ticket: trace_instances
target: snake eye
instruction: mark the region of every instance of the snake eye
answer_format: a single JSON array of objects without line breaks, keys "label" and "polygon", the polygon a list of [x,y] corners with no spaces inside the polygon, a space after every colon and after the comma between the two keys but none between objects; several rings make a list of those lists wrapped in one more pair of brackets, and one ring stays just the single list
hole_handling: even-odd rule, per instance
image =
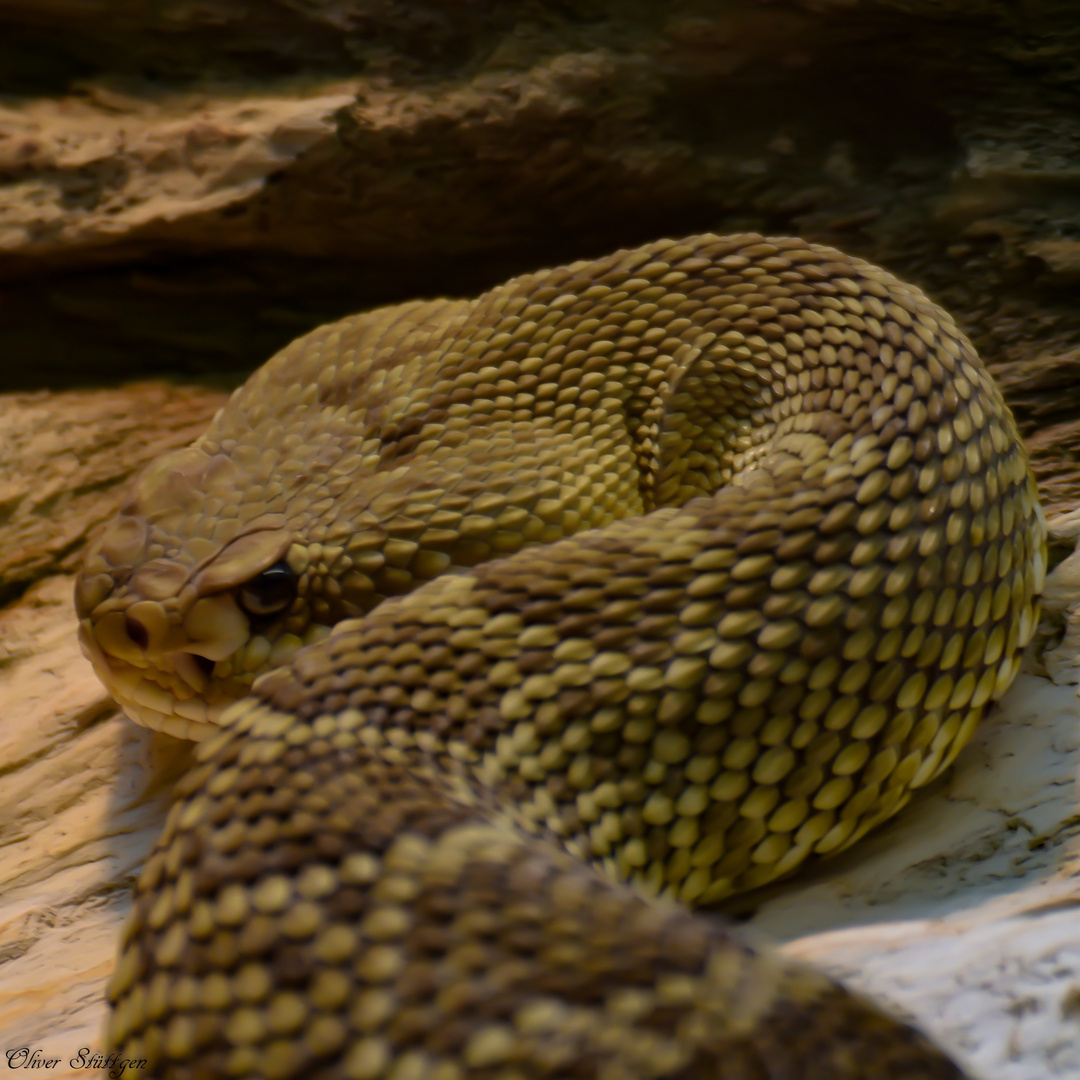
[{"label": "snake eye", "polygon": [[278,613],[290,605],[297,594],[297,579],[295,574],[285,562],[280,562],[267,569],[240,588],[239,597],[240,606],[251,616],[264,617]]}]

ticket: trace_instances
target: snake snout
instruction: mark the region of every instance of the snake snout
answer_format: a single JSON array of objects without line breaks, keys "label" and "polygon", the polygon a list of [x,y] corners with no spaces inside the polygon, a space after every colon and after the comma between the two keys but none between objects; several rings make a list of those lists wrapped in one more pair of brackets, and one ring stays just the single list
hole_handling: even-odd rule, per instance
[{"label": "snake snout", "polygon": [[149,642],[149,632],[146,627],[140,620],[129,613],[125,617],[125,630],[129,637],[136,646],[144,651],[147,649]]},{"label": "snake snout", "polygon": [[246,689],[214,673],[219,661],[233,654],[247,639],[246,621],[229,598],[217,597],[197,601],[185,616],[173,604],[142,598],[123,608],[122,597],[108,601],[119,606],[80,619],[79,640],[83,651],[113,696],[132,719],[143,725],[183,738],[204,738],[212,729],[222,708]]},{"label": "snake snout", "polygon": [[81,573],[76,581],[74,593],[75,610],[80,620],[89,618],[96,608],[113,593],[116,583],[112,576],[107,573],[92,574]]},{"label": "snake snout", "polygon": [[209,686],[215,666],[215,661],[207,657],[191,652],[183,652],[177,654],[174,659],[174,669],[177,675],[197,694],[204,694]]}]

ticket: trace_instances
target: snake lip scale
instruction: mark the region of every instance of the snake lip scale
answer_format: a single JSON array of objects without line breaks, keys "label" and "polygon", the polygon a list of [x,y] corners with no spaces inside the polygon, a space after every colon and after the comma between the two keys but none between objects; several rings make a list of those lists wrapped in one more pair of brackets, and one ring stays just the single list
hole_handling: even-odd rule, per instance
[{"label": "snake lip scale", "polygon": [[880,268],[800,239],[698,235],[516,278],[476,299],[411,302],[324,325],[286,347],[237,390],[198,441],[149,465],[87,561],[75,587],[80,641],[101,678],[134,721],[202,744],[139,880],[112,981],[108,1044],[152,1077],[380,1080],[652,1080],[917,1080],[962,1076],[958,1068],[914,1030],[809,968],[785,960],[691,909],[770,882],[854,843],[952,763],[991,702],[1009,688],[1036,623],[1046,561],[1044,520],[1017,428],[988,372],[947,313]]}]

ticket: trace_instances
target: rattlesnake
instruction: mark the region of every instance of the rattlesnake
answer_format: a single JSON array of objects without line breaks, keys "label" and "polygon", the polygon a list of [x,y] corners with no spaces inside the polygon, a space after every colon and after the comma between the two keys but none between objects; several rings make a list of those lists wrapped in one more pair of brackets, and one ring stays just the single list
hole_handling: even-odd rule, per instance
[{"label": "rattlesnake", "polygon": [[686,910],[768,882],[854,842],[954,760],[989,703],[1010,685],[1034,626],[1045,567],[1045,526],[1015,424],[991,378],[949,316],[887,272],[803,240],[700,235],[517,278],[472,301],[437,300],[381,309],[317,329],[287,347],[238,389],[199,441],[150,465],[87,562],[76,589],[81,642],[105,683],[133,720],[203,744],[139,881],[111,990],[110,1044],[156,1077],[344,1077],[357,1080],[566,1077],[902,1078],[959,1076],[919,1035],[809,970],[752,947],[713,918]]}]

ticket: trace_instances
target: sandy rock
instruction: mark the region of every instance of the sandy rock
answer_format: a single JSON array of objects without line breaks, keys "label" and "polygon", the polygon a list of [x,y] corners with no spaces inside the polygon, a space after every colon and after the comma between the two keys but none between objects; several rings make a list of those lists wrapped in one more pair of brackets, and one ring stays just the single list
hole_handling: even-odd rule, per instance
[{"label": "sandy rock", "polygon": [[354,93],[325,91],[287,96],[249,95],[220,99],[204,94],[146,100],[100,91],[86,98],[40,99],[0,108],[0,174],[21,175],[5,184],[0,209],[0,256],[16,254],[47,256],[63,252],[68,260],[90,249],[123,241],[136,243],[182,218],[192,222],[237,203],[257,192],[269,177],[282,171],[313,145],[333,134],[332,113],[354,101]]},{"label": "sandy rock", "polygon": [[0,376],[7,388],[97,382],[164,371],[241,373],[311,326],[368,306],[423,294],[472,294],[518,272],[692,231],[795,233],[862,255],[917,283],[955,313],[1003,384],[1030,443],[1050,509],[1066,510],[1080,493],[1080,456],[1074,417],[1080,404],[1080,317],[1072,300],[1079,275],[1080,132],[1073,100],[1080,41],[1072,4],[1059,0],[1012,5],[985,0],[889,0],[650,4],[598,0],[572,6],[550,0],[496,5],[444,0],[326,0],[269,5],[248,1],[4,0],[0,19],[0,356],[18,358]]},{"label": "sandy rock", "polygon": [[1040,623],[1024,658],[1025,671],[1046,675],[1057,685],[1074,685],[1080,683],[1080,510],[1073,510],[1067,513],[1050,517],[1047,522],[1049,541],[1050,567],[1042,598]]},{"label": "sandy rock", "polygon": [[1080,1074],[1080,877],[1080,831],[1076,814],[1080,768],[1080,703],[1074,686],[1056,686],[1042,678],[1023,674],[950,771],[876,834],[763,904],[750,924],[784,944],[784,952],[817,964],[853,988],[869,994],[920,1025],[981,1080],[1061,1080]]},{"label": "sandy rock", "polygon": [[188,746],[137,727],[118,712],[80,653],[72,632],[72,577],[54,575],[31,588],[18,604],[0,613],[0,753],[6,769],[0,795],[0,1049],[35,1048],[63,1065],[43,1073],[51,1078],[88,1075],[68,1064],[81,1048],[101,1052],[101,1026],[105,1012],[103,990],[113,966],[116,940],[129,905],[128,890],[162,824],[172,782],[183,772]]},{"label": "sandy rock", "polygon": [[0,962],[0,1049],[39,1047],[46,1058],[69,1062],[82,1046],[101,1048],[102,988],[112,966],[115,940],[127,906],[127,887],[159,829],[171,785],[187,763],[187,746],[136,727],[120,714],[81,655],[73,633],[72,571],[89,536],[115,513],[131,475],[150,458],[193,439],[223,400],[221,393],[149,383],[113,390],[0,397],[0,594],[8,604],[0,610]]},{"label": "sandy rock", "polygon": [[199,434],[224,399],[223,395],[196,389],[149,383],[119,389],[56,394],[44,393],[0,396],[0,603],[16,596],[31,583],[59,571],[76,569],[87,539],[115,514],[124,496],[124,485],[140,466],[168,449],[188,443]]}]

